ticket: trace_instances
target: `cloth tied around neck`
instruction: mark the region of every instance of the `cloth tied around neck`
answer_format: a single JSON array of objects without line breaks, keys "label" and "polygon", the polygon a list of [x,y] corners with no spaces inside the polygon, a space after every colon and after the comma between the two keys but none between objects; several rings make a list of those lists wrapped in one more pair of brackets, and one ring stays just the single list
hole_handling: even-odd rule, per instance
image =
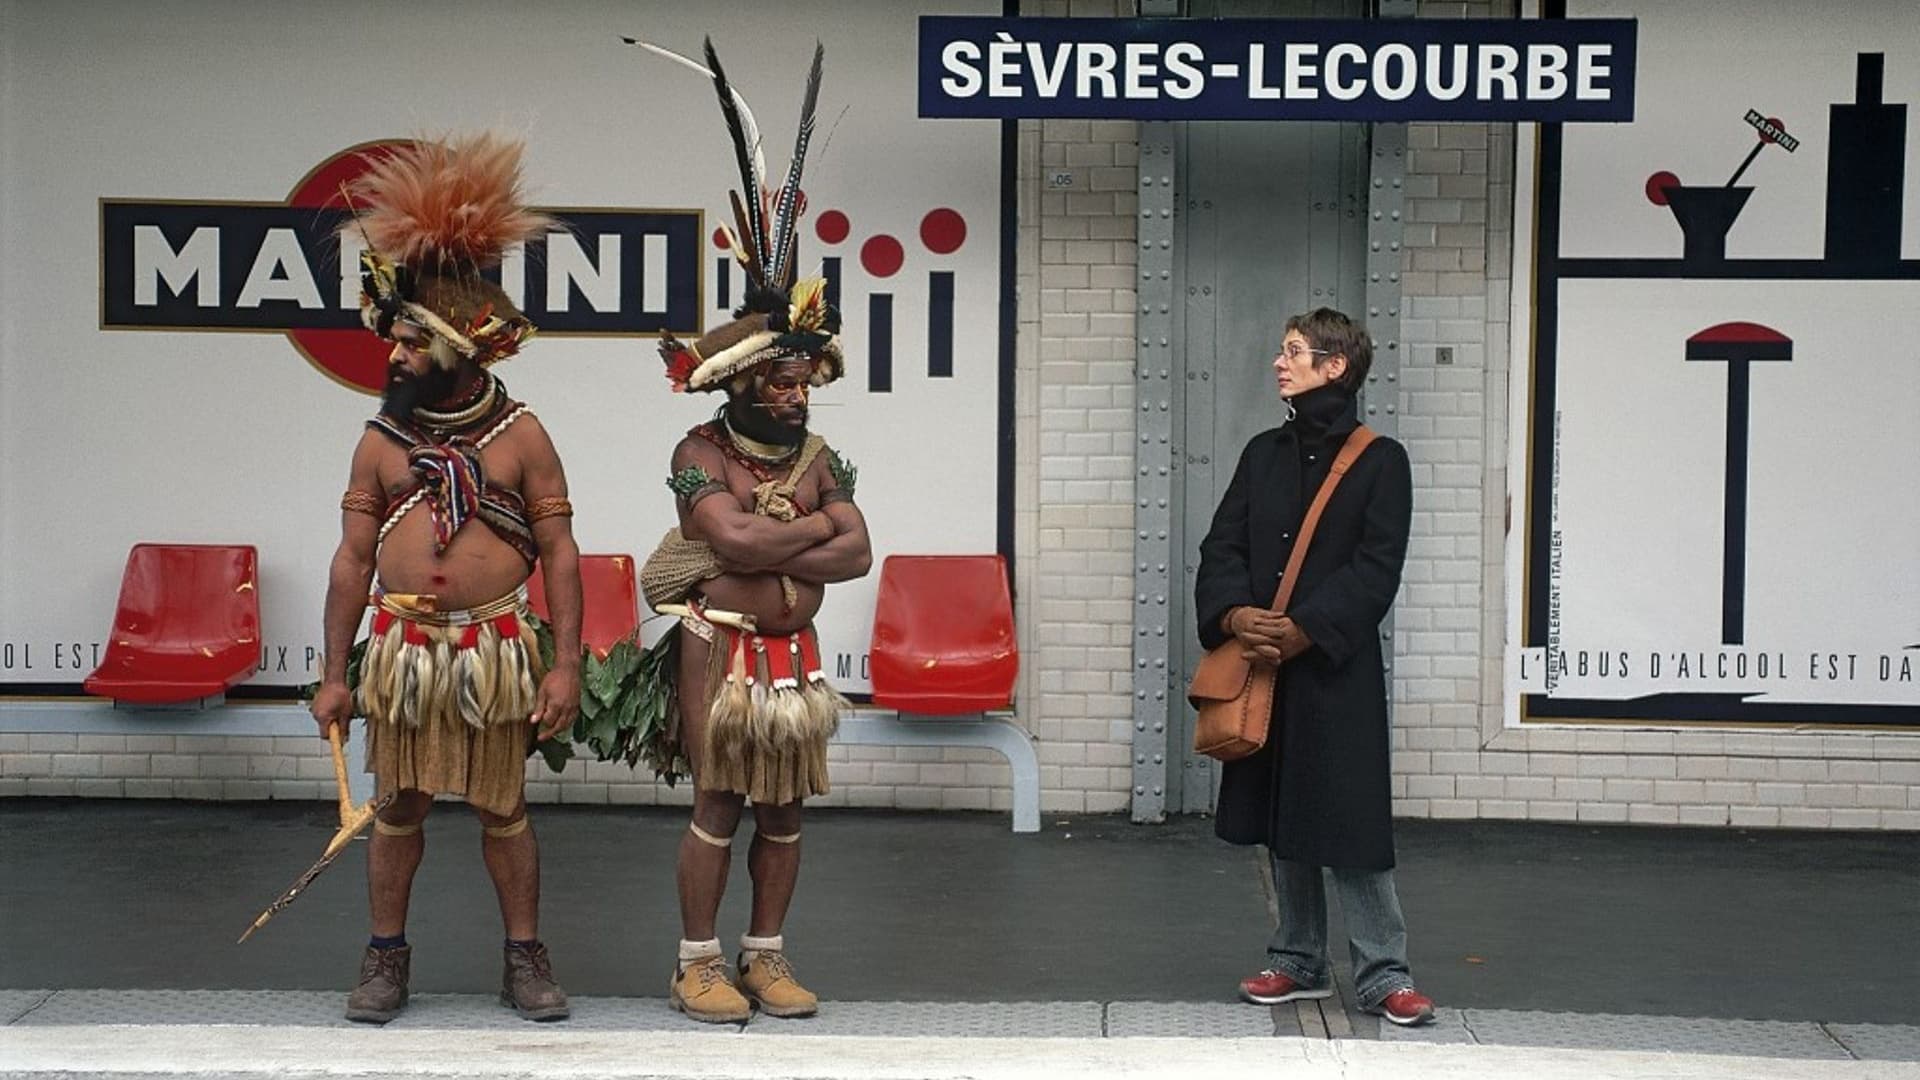
[{"label": "cloth tied around neck", "polygon": [[465,439],[453,438],[442,444],[421,444],[409,450],[409,467],[419,480],[429,504],[435,535],[436,553],[443,553],[461,527],[479,512],[481,494],[485,487],[485,476],[478,447]]}]

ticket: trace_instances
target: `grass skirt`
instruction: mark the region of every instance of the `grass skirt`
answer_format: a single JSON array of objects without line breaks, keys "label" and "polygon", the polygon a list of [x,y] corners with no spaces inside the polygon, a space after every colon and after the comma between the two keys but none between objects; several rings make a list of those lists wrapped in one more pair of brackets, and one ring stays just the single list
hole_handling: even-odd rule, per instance
[{"label": "grass skirt", "polygon": [[708,713],[699,787],[737,792],[762,805],[782,805],[830,791],[825,749],[848,702],[829,685],[820,666],[817,637],[811,627],[791,635],[756,634],[716,625],[708,675]]},{"label": "grass skirt", "polygon": [[392,596],[381,596],[357,689],[360,709],[368,718],[367,768],[375,774],[378,793],[407,790],[459,795],[475,807],[504,816],[514,814],[522,800],[526,758],[535,734],[530,723],[538,685],[547,672],[527,613],[523,590],[465,612],[424,611]]}]

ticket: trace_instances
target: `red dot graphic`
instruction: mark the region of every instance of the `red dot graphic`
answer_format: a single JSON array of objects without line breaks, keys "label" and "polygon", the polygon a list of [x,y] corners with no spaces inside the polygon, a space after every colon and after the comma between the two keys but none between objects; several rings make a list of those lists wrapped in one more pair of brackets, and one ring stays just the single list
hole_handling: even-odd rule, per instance
[{"label": "red dot graphic", "polygon": [[[1784,123],[1779,117],[1767,117],[1766,122],[1774,128],[1783,133],[1786,131]],[[1773,136],[1763,131],[1759,135],[1761,142],[1771,143],[1775,143],[1779,140]]]},{"label": "red dot graphic", "polygon": [[898,240],[889,235],[882,234],[871,238],[862,245],[860,256],[862,264],[869,273],[877,277],[889,277],[900,270],[904,262],[904,250]]},{"label": "red dot graphic", "polygon": [[833,244],[837,244],[845,240],[850,232],[850,223],[848,217],[840,210],[828,210],[821,214],[816,221],[816,234],[822,242]]},{"label": "red dot graphic", "polygon": [[723,228],[716,228],[713,233],[712,241],[715,247],[722,250],[726,250],[730,248],[730,243],[728,239],[726,230]]},{"label": "red dot graphic", "polygon": [[929,212],[921,221],[920,232],[922,243],[932,252],[943,255],[951,254],[959,249],[965,241],[967,230],[964,218],[957,212],[949,208],[940,208]]},{"label": "red dot graphic", "polygon": [[1661,171],[1651,175],[1646,182],[1645,193],[1649,201],[1655,205],[1664,206],[1669,203],[1665,188],[1680,186],[1680,180],[1673,172]]}]

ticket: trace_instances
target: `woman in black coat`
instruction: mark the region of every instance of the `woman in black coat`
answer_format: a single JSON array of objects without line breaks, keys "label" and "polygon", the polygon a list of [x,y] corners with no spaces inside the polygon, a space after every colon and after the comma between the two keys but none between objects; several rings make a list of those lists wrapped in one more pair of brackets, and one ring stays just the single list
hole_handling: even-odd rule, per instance
[{"label": "woman in black coat", "polygon": [[1398,590],[1411,525],[1411,472],[1405,448],[1389,438],[1376,438],[1363,450],[1330,496],[1305,557],[1287,612],[1268,611],[1306,513],[1348,436],[1358,427],[1356,393],[1371,363],[1366,331],[1340,313],[1324,308],[1289,320],[1275,368],[1279,391],[1292,415],[1287,423],[1249,441],[1202,545],[1195,604],[1200,639],[1210,650],[1234,638],[1254,662],[1280,665],[1268,740],[1259,752],[1224,766],[1216,819],[1217,835],[1234,844],[1265,844],[1272,853],[1282,924],[1269,945],[1269,968],[1241,984],[1242,996],[1261,1005],[1330,995],[1322,867],[1333,868],[1346,914],[1360,1005],[1400,1024],[1430,1021],[1433,1003],[1414,991],[1406,960],[1404,926],[1394,891],[1387,694],[1380,629]]}]

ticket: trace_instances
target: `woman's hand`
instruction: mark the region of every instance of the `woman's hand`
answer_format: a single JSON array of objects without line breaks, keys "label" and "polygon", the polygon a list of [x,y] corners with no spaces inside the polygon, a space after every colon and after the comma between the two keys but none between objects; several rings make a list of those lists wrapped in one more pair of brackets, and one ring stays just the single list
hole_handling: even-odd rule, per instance
[{"label": "woman's hand", "polygon": [[1266,609],[1249,606],[1231,608],[1222,623],[1240,644],[1244,658],[1276,665],[1296,657],[1311,647],[1312,641],[1289,616]]}]

